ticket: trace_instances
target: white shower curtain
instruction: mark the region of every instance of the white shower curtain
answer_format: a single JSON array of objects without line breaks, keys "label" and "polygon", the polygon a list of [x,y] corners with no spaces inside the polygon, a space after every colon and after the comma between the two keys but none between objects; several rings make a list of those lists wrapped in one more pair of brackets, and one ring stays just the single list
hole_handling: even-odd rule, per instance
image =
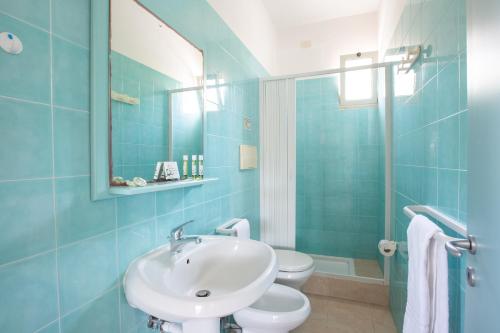
[{"label": "white shower curtain", "polygon": [[295,79],[285,79],[281,80],[265,80],[261,82],[260,131],[260,164],[261,168],[260,187],[260,206],[261,240],[275,247],[295,249],[295,207],[296,195],[295,191],[296,181],[296,149],[295,145],[296,139],[296,112],[295,89]]}]

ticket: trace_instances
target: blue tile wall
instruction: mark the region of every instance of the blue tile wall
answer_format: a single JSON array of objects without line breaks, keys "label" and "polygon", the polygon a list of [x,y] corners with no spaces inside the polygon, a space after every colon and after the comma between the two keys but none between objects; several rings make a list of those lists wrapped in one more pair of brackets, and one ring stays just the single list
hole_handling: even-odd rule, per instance
[{"label": "blue tile wall", "polygon": [[[2,134],[2,144],[0,148],[0,159],[2,167],[2,171],[0,179],[5,181],[10,180],[28,178],[47,177],[51,176],[52,170],[52,162],[53,150],[51,142],[52,126],[52,121],[51,108],[47,105],[34,104],[23,101],[17,101],[10,99],[2,98],[0,101],[0,127]],[[15,152],[12,145],[6,144],[10,142],[16,142]]]},{"label": "blue tile wall", "polygon": [[[410,204],[424,204],[433,206],[463,223],[467,222],[467,166],[468,116],[467,101],[465,0],[437,0],[425,1],[407,0],[404,10],[391,43],[393,49],[409,45],[421,45],[428,51],[414,68],[416,87],[414,93],[409,96],[393,96],[393,120],[394,126],[393,149],[392,213],[391,236],[399,242],[405,242],[409,219],[402,213],[403,206]],[[390,284],[390,296],[391,310],[398,328],[401,332],[406,301],[408,263],[406,254],[398,252],[391,260]],[[449,266],[450,332],[463,332],[463,300],[465,289],[462,279],[464,262],[449,257]],[[453,237],[453,231],[444,230]]]},{"label": "blue tile wall", "polygon": [[130,105],[114,101],[111,102],[112,116],[112,134],[113,176],[120,176],[126,179],[131,179],[136,176],[149,180],[153,178],[156,162],[168,160],[168,134],[169,128],[168,117],[169,107],[166,95],[167,90],[181,87],[179,82],[120,53],[111,51],[112,88],[114,91],[140,99],[140,105]]},{"label": "blue tile wall", "polygon": [[[33,24],[40,23],[37,16],[32,17],[29,12],[37,10],[42,1],[33,6],[27,1],[21,1],[25,6],[17,5],[2,5],[6,3],[12,3],[9,1],[2,1],[0,13],[0,30],[12,32],[22,39],[24,49],[30,49],[30,53],[24,52],[15,57],[10,56],[3,51],[0,55],[0,62],[3,75],[0,77],[1,95],[25,99],[35,102],[49,104],[51,100],[51,87],[49,83],[51,79],[51,74],[50,39],[47,31],[37,26],[25,23],[10,16],[4,14],[3,9],[7,10],[11,10],[15,13],[22,12],[33,19]],[[49,19],[49,10],[45,12],[47,22]],[[48,0],[45,5],[49,5]],[[43,11],[39,13],[42,15]]]},{"label": "blue tile wall", "polygon": [[[121,281],[130,260],[157,246],[164,244],[172,227],[192,218],[197,221],[186,229],[188,233],[211,233],[217,225],[233,217],[246,217],[252,222],[252,235],[255,239],[259,234],[259,170],[239,171],[239,144],[258,145],[258,78],[268,74],[205,1],[195,0],[172,1],[152,0],[143,2],[204,51],[207,75],[215,74],[224,79],[224,86],[217,87],[225,97],[206,117],[204,135],[206,175],[220,180],[202,187],[92,202],[90,198],[89,40],[90,20],[90,0],[64,0],[16,1],[0,0],[0,31],[11,31],[19,36],[24,44],[24,51],[16,57],[0,51],[0,131],[2,135],[0,146],[0,280],[0,332],[41,332],[145,332],[146,315],[128,306]],[[161,94],[165,87],[148,87],[151,94]],[[242,121],[248,117],[252,124],[251,130],[244,129]],[[156,123],[164,121],[162,112],[154,112]],[[142,100],[146,103],[151,102],[146,95]],[[131,83],[126,89],[135,89]]]},{"label": "blue tile wall", "polygon": [[382,185],[384,174],[380,166],[384,141],[380,126],[379,112],[377,106],[357,109],[340,109],[338,99],[337,76],[322,78],[301,80],[297,82],[297,203],[296,213],[297,219],[297,250],[309,253],[342,257],[377,260],[378,254],[377,244],[380,239],[379,227],[384,225],[384,209],[380,202],[384,194]]}]

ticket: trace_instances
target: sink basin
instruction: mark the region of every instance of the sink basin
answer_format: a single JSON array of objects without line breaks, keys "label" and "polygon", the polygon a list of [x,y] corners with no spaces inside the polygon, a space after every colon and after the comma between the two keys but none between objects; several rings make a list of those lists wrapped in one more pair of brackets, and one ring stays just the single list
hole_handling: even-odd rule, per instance
[{"label": "sink basin", "polygon": [[201,319],[219,320],[218,318],[231,314],[254,303],[271,286],[277,275],[277,262],[274,250],[263,242],[224,236],[203,236],[200,244],[188,243],[179,254],[172,254],[168,245],[156,249],[133,261],[130,265],[124,278],[124,287],[127,300],[130,305],[163,320],[180,323]]}]

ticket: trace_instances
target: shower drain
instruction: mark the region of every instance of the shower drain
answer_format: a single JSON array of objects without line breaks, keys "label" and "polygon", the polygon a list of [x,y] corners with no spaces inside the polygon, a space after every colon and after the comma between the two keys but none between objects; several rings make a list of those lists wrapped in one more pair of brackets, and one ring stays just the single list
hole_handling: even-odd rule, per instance
[{"label": "shower drain", "polygon": [[207,297],[212,293],[208,290],[201,290],[197,291],[195,295],[197,296],[195,297]]}]

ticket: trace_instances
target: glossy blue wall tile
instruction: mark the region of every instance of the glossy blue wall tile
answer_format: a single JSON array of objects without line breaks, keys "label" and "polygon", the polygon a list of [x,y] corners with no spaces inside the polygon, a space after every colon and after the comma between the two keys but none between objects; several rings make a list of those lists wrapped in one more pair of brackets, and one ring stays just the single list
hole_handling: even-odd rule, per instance
[{"label": "glossy blue wall tile", "polygon": [[[2,171],[0,175],[0,180],[11,180],[44,177],[48,177],[52,175],[52,147],[51,142],[52,130],[51,111],[50,107],[44,105],[12,100],[0,97],[0,130],[2,134],[3,143],[0,147],[0,163],[2,166]],[[17,143],[14,145],[9,143]]]},{"label": "glossy blue wall tile", "polygon": [[53,37],[52,41],[53,45],[53,93],[54,104],[58,106],[72,108],[82,110],[89,110],[90,96],[90,87],[89,60],[89,49],[72,43],[57,37]]},{"label": "glossy blue wall tile", "polygon": [[118,232],[118,242],[119,272],[120,274],[124,274],[130,262],[138,256],[146,252],[155,247],[156,241],[156,230],[155,219],[151,219],[151,220],[129,226],[131,227],[121,228]]},{"label": "glossy blue wall tile", "polygon": [[52,24],[53,34],[84,47],[88,48],[90,41],[90,29],[89,25],[90,15],[90,4],[88,1],[74,0],[52,0]]},{"label": "glossy blue wall tile", "polygon": [[54,171],[56,176],[69,176],[88,175],[90,172],[90,140],[89,136],[90,116],[89,112],[85,111],[78,111],[56,108],[54,110]]},{"label": "glossy blue wall tile", "polygon": [[184,205],[184,193],[183,189],[174,190],[158,193],[156,196],[156,203],[157,215],[161,216],[165,214],[178,211],[183,209]]},{"label": "glossy blue wall tile", "polygon": [[[58,318],[57,282],[56,261],[55,251],[35,256],[22,261],[4,265],[0,267],[0,288],[2,295],[0,299],[0,306],[2,314],[0,324],[0,331],[5,332],[32,332],[50,323]],[[18,320],[22,318],[22,323]]]},{"label": "glossy blue wall tile", "polygon": [[2,217],[0,220],[0,227],[3,231],[0,234],[0,265],[15,260],[49,250],[54,249],[56,244],[55,237],[55,229],[54,208],[52,196],[52,182],[49,180],[9,182],[0,183],[0,197],[3,199],[0,202],[0,211],[2,211]]},{"label": "glossy blue wall tile", "polygon": [[58,244],[63,245],[71,243],[109,231],[116,227],[116,213],[115,202],[109,200],[93,202],[89,200],[90,194],[90,177],[86,176],[81,177],[59,178],[55,180],[55,199],[56,215],[58,238]]},{"label": "glossy blue wall tile", "polygon": [[[206,161],[206,177],[218,177],[219,181],[197,188],[92,202],[90,196],[89,44],[89,0],[0,1],[0,31],[12,31],[22,39],[25,51],[16,57],[0,51],[0,130],[2,137],[0,145],[0,207],[3,213],[0,217],[0,332],[145,332],[146,315],[129,307],[123,293],[121,277],[131,259],[167,242],[170,229],[192,217],[195,223],[187,228],[187,232],[211,233],[217,225],[232,217],[246,217],[252,222],[252,237],[259,238],[259,170],[239,171],[238,144],[258,145],[258,109],[259,101],[258,78],[268,74],[219,17],[206,1],[143,1],[170,24],[204,50],[207,76],[216,73],[226,80],[224,86],[212,88],[224,93],[225,99],[206,115],[204,138]],[[153,86],[141,85],[141,97],[152,124],[162,122],[165,113],[162,107],[151,104],[152,99],[165,100],[166,81]],[[137,85],[130,81],[122,86],[128,91],[137,91]],[[243,129],[243,118],[250,118],[252,130]],[[152,140],[145,132],[139,132],[137,139]],[[139,158],[131,154],[125,158]],[[18,319],[23,318],[21,328]]]},{"label": "glossy blue wall tile", "polygon": [[[451,1],[434,0],[423,2],[408,0],[391,43],[391,49],[409,45],[421,45],[430,51],[415,65],[413,73],[417,83],[414,93],[409,96],[393,96],[394,135],[393,140],[393,170],[392,221],[391,236],[398,241],[405,242],[409,220],[402,212],[404,205],[417,204],[431,205],[465,224],[467,220],[467,167],[468,115],[467,104],[465,0]],[[406,288],[408,259],[406,254],[398,252],[391,260],[390,300],[392,313],[399,330],[401,330],[406,302]],[[463,332],[463,297],[464,289],[460,281],[463,274],[463,262],[458,262],[450,257],[449,268],[450,332]],[[456,235],[451,230],[444,231],[452,236]]]},{"label": "glossy blue wall tile", "polygon": [[[0,53],[0,70],[2,74],[0,77],[0,96],[6,96],[25,99],[32,101],[44,103],[50,103],[51,95],[50,83],[51,67],[49,34],[46,32],[28,24],[22,22],[10,16],[2,14],[4,7],[0,7],[0,30],[14,33],[22,40],[24,49],[30,50],[30,52],[24,52],[14,57],[4,52]],[[25,1],[26,9],[22,12],[28,12],[31,10],[36,10],[39,4],[29,6]],[[14,8],[6,8],[6,10],[10,9],[14,10]]]},{"label": "glossy blue wall tile", "polygon": [[117,222],[119,227],[120,227],[139,222],[142,222],[155,216],[155,194],[143,194],[139,195],[121,198],[117,199]]},{"label": "glossy blue wall tile", "polygon": [[50,0],[41,0],[34,3],[29,0],[12,1],[8,0],[1,0],[0,3],[1,12],[5,13],[20,20],[24,21],[28,23],[36,26],[45,30],[49,30],[50,22],[50,8],[49,4]]},{"label": "glossy blue wall tile", "polygon": [[106,293],[101,297],[88,304],[87,304],[63,318],[61,321],[61,332],[103,332],[116,333],[120,332],[119,309],[119,305],[118,288],[115,288]]},{"label": "glossy blue wall tile", "polygon": [[58,255],[61,314],[67,314],[82,305],[90,301],[119,284],[117,268],[116,237],[116,231],[111,232],[90,238],[78,243],[67,245],[60,249]]},{"label": "glossy blue wall tile", "polygon": [[382,159],[384,137],[380,127],[378,107],[340,109],[338,100],[337,77],[301,80],[297,82],[297,205],[296,209],[297,223],[297,250],[322,255],[363,259],[376,259],[378,255],[377,245],[380,238],[380,228],[384,223],[383,197],[384,171]]}]

